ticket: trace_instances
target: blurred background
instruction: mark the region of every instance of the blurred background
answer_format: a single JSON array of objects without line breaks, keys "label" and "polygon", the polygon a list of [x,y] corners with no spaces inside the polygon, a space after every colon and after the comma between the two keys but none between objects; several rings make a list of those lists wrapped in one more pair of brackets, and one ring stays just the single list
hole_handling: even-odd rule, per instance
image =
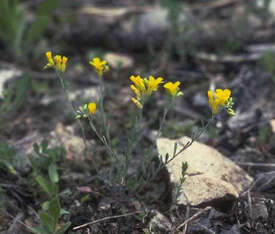
[{"label": "blurred background", "polygon": [[[223,114],[218,117],[215,126],[210,126],[209,131],[201,136],[201,141],[207,143],[237,162],[275,163],[275,143],[275,0],[250,0],[246,1],[228,0],[76,0],[0,0],[0,134],[1,148],[10,145],[16,148],[20,158],[16,165],[24,172],[24,165],[28,164],[26,157],[32,148],[32,144],[46,138],[61,142],[67,151],[67,160],[83,160],[80,130],[75,122],[71,107],[67,103],[55,74],[51,69],[43,70],[46,62],[45,52],[51,51],[55,54],[65,55],[69,58],[65,77],[70,83],[70,97],[76,107],[80,105],[97,99],[99,80],[87,61],[97,56],[107,60],[111,70],[105,75],[106,87],[106,109],[112,119],[111,130],[114,145],[123,146],[126,141],[125,132],[129,127],[129,120],[135,106],[131,102],[130,75],[163,77],[167,81],[180,81],[184,96],[176,100],[175,109],[168,117],[168,121],[163,130],[163,135],[174,138],[192,134],[192,129],[208,119],[211,114],[208,106],[207,89],[230,88],[235,102],[236,116],[232,117]],[[148,124],[144,129],[145,147],[154,143],[155,137],[153,133],[157,128],[162,111],[163,100],[158,92],[144,110]],[[97,146],[94,155],[100,155],[103,150],[101,146]],[[249,168],[248,172],[254,177],[259,171]],[[93,139],[94,135],[87,130],[88,139]]]}]

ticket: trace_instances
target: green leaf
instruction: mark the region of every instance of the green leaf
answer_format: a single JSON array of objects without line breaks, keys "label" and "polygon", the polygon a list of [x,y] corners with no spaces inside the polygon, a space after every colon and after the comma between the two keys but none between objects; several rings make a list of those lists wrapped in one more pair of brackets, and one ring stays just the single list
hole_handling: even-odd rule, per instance
[{"label": "green leaf", "polygon": [[48,234],[49,232],[41,225],[34,227],[28,227],[29,230],[36,234]]},{"label": "green leaf", "polygon": [[33,149],[35,152],[35,153],[39,154],[40,152],[39,147],[37,143],[34,143],[33,145]]},{"label": "green leaf", "polygon": [[61,209],[60,212],[60,216],[65,215],[71,214],[68,212],[70,211],[64,210],[66,209]]},{"label": "green leaf", "polygon": [[57,234],[61,234],[65,233],[70,226],[71,224],[71,222],[67,222],[66,224],[59,229],[56,233]]},{"label": "green leaf", "polygon": [[46,193],[50,196],[52,195],[52,190],[51,186],[47,180],[41,176],[40,175],[35,178],[35,179]]},{"label": "green leaf", "polygon": [[43,210],[40,214],[40,218],[43,225],[49,229],[50,231],[54,233],[55,232],[56,224],[55,220],[54,219],[51,215],[44,211]]},{"label": "green leaf", "polygon": [[60,206],[59,198],[56,196],[55,198],[50,201],[49,205],[49,209],[48,211],[50,215],[51,215],[55,222],[55,229],[58,222],[60,215],[60,211],[61,207]]},{"label": "green leaf", "polygon": [[49,144],[47,140],[46,139],[43,139],[42,143],[41,141],[42,152],[46,152],[47,148],[48,148],[48,144]]},{"label": "green leaf", "polygon": [[53,183],[58,183],[59,179],[58,173],[57,170],[57,165],[55,163],[51,163],[48,169],[48,173],[51,181]]},{"label": "green leaf", "polygon": [[49,208],[49,201],[44,201],[46,202],[43,202],[41,206],[44,211],[47,211]]}]

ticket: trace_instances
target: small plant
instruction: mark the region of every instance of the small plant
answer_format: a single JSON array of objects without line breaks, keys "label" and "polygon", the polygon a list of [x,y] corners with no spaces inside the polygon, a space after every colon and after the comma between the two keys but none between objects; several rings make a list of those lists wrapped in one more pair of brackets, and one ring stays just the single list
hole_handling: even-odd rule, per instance
[{"label": "small plant", "polygon": [[14,167],[16,153],[15,149],[9,146],[8,143],[2,141],[1,143],[0,141],[0,168],[7,170],[10,173],[14,175],[17,175],[17,172],[15,168]]},{"label": "small plant", "polygon": [[[183,146],[174,145],[174,151],[173,155],[162,155],[157,159],[152,146],[142,151],[142,157],[137,173],[130,175],[128,171],[133,161],[133,155],[136,150],[141,148],[140,145],[142,127],[144,123],[143,113],[146,105],[150,100],[152,95],[159,90],[162,86],[166,91],[164,111],[159,125],[158,136],[160,136],[168,113],[172,108],[176,99],[184,95],[180,88],[181,83],[177,80],[175,83],[169,82],[165,82],[162,77],[149,76],[149,78],[143,78],[139,75],[135,76],[130,76],[130,80],[134,83],[129,88],[134,92],[134,96],[131,101],[135,104],[135,117],[133,120],[131,129],[125,149],[117,149],[111,143],[111,138],[109,130],[110,125],[110,121],[107,117],[103,104],[105,95],[104,75],[109,69],[107,62],[99,58],[95,58],[89,63],[94,69],[99,78],[100,84],[99,88],[100,96],[97,104],[94,100],[75,109],[73,103],[69,100],[68,89],[65,76],[67,57],[58,55],[52,57],[51,52],[47,52],[46,55],[48,62],[46,68],[53,68],[60,80],[63,89],[72,107],[76,119],[78,120],[82,130],[81,119],[88,119],[92,131],[95,133],[99,140],[105,147],[109,157],[111,164],[110,168],[106,169],[97,168],[98,176],[106,181],[108,185],[116,191],[129,196],[139,197],[139,193],[147,186],[151,185],[164,167],[190,146],[206,130],[213,119],[221,110],[225,109],[229,114],[234,115],[233,106],[233,100],[231,97],[231,91],[227,89],[218,89],[214,92],[208,90],[209,105],[212,112],[212,116],[204,127],[192,136],[192,140]],[[185,163],[182,164],[182,173],[181,185],[184,181],[184,178],[188,165]],[[84,142],[87,142],[83,133],[84,138]],[[98,162],[94,161],[95,166]]]},{"label": "small plant", "polygon": [[51,198],[55,197],[58,193],[58,184],[59,180],[57,163],[64,157],[65,151],[63,147],[58,147],[51,149],[48,148],[48,140],[43,140],[40,147],[36,142],[33,146],[34,151],[36,154],[36,156],[31,155],[29,156],[32,168],[32,173],[35,180],[41,187],[46,194]]},{"label": "small plant", "polygon": [[37,157],[30,155],[30,159],[32,167],[33,172],[32,173],[35,180],[40,186],[47,195],[50,200],[43,203],[42,206],[42,210],[39,215],[41,223],[38,227],[31,227],[30,230],[38,234],[60,234],[65,233],[71,224],[72,223],[68,222],[62,226],[58,226],[59,218],[64,214],[68,214],[68,212],[61,208],[59,198],[58,196],[59,192],[59,188],[58,184],[59,182],[58,165],[58,161],[64,156],[65,152],[64,148],[58,147],[52,149],[48,148],[48,142],[45,140],[43,140],[40,147],[35,143],[33,147]]},{"label": "small plant", "polygon": [[5,47],[10,55],[14,58],[18,59],[22,62],[27,57],[26,54],[28,54],[33,47],[34,43],[40,39],[44,31],[49,24],[52,18],[52,12],[57,6],[59,0],[47,0],[43,1],[36,11],[36,20],[29,25],[27,23],[27,15],[21,7],[18,0],[0,0],[0,40],[4,42]]},{"label": "small plant", "polygon": [[58,196],[57,196],[52,199],[52,200],[48,202],[48,206],[41,211],[39,215],[41,222],[42,223],[38,226],[36,227],[32,227],[28,228],[34,233],[39,234],[61,234],[65,233],[70,226],[72,222],[68,222],[60,227],[58,224],[60,218],[64,213],[68,213],[62,210],[60,206],[60,202]]}]

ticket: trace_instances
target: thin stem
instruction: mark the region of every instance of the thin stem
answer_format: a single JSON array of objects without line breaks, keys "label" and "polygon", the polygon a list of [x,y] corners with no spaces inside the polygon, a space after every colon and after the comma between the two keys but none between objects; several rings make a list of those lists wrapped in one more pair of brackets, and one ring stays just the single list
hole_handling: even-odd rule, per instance
[{"label": "thin stem", "polygon": [[155,179],[161,169],[165,167],[165,165],[166,165],[176,158],[181,153],[192,145],[194,141],[198,139],[201,135],[201,134],[205,132],[214,118],[214,116],[212,116],[208,121],[206,125],[202,127],[200,131],[195,135],[194,134],[191,138],[191,141],[189,141],[184,145],[183,145],[182,149],[181,149],[177,152],[175,152],[173,156],[158,167],[155,172],[153,176],[146,182],[145,186]]},{"label": "thin stem", "polygon": [[100,94],[101,96],[99,102],[100,107],[102,116],[103,124],[103,126],[108,143],[109,145],[110,143],[110,135],[108,126],[107,121],[106,114],[104,108],[104,104],[105,90],[103,76],[98,78],[100,79]]},{"label": "thin stem", "polygon": [[[62,87],[65,93],[67,99],[71,106],[72,110],[75,116],[76,112],[76,111],[71,100],[69,96],[69,88],[67,86],[65,81],[64,80],[63,74],[59,73],[61,72],[56,71],[56,73],[58,77]],[[89,148],[88,147],[86,138],[85,133],[85,131],[83,125],[79,119],[77,119],[77,122],[81,130],[83,143],[84,143],[85,149]],[[99,170],[96,163],[94,159],[92,158],[93,163],[95,167],[96,172],[98,173]]]},{"label": "thin stem", "polygon": [[[66,95],[66,97],[70,104],[74,114],[76,114],[76,111],[71,100],[70,101],[69,93],[69,89],[66,84],[62,75],[58,72],[57,71],[57,75],[60,81],[62,87]],[[83,142],[84,142],[85,147],[87,147],[86,138],[84,128],[80,120],[78,119],[77,118],[77,123],[78,123],[81,129]]]},{"label": "thin stem", "polygon": [[172,156],[172,158],[167,161],[166,164],[167,164],[177,157],[180,154],[185,150],[190,147],[193,143],[194,141],[198,140],[201,135],[207,130],[211,122],[213,121],[214,117],[213,115],[208,121],[206,125],[202,127],[200,131],[195,135],[194,134],[191,138],[191,141],[189,141],[184,145],[182,149],[181,149],[176,153]]},{"label": "thin stem", "polygon": [[104,136],[100,136],[99,132],[98,132],[93,123],[92,120],[91,116],[88,116],[89,122],[90,125],[92,129],[95,133],[99,140],[102,142],[109,152],[110,155],[115,157],[118,160],[117,154],[114,152],[108,143],[105,137]]},{"label": "thin stem", "polygon": [[160,137],[162,129],[165,123],[167,115],[172,106],[174,102],[174,99],[173,99],[169,101],[168,105],[166,105],[164,111],[160,124],[158,132],[157,137]]}]

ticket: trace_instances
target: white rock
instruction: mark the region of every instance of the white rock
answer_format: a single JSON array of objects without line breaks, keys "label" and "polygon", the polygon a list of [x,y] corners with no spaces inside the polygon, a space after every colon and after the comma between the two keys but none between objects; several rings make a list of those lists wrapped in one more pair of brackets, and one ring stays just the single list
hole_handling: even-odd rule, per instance
[{"label": "white rock", "polygon": [[151,220],[149,224],[149,227],[150,233],[156,234],[154,233],[167,233],[172,230],[172,225],[170,221],[162,214],[156,210],[154,210],[155,214],[155,215]]},{"label": "white rock", "polygon": [[[167,166],[171,179],[171,183],[179,184],[181,176],[181,168],[182,162],[187,162],[188,164],[187,174],[182,189],[183,192],[178,199],[179,203],[195,205],[198,205],[202,203],[214,201],[216,199],[221,199],[229,196],[238,197],[240,193],[250,186],[253,180],[246,172],[216,150],[204,144],[195,141],[191,146],[173,160]],[[174,143],[178,142],[178,151],[181,147],[181,144],[185,144],[192,139],[184,137],[177,140],[172,140],[165,138],[161,138],[157,139],[157,146],[160,155],[164,156],[168,153],[171,157],[173,153],[174,147]]]},{"label": "white rock", "polygon": [[271,129],[272,127],[272,132],[275,133],[275,119],[273,119],[270,121]]},{"label": "white rock", "polygon": [[7,69],[0,70],[0,98],[3,98],[4,84],[9,80],[18,76],[22,75],[22,72],[16,69],[10,68],[5,68]]},{"label": "white rock", "polygon": [[104,58],[105,58],[109,65],[113,68],[129,68],[133,67],[134,63],[134,59],[129,56],[123,54],[110,52],[106,54],[105,54]]}]

